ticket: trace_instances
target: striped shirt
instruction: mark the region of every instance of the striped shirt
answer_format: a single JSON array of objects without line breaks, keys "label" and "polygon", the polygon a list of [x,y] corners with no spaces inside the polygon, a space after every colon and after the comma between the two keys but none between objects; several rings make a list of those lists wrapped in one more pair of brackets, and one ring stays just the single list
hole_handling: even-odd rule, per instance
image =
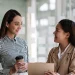
[{"label": "striped shirt", "polygon": [[28,62],[28,48],[26,42],[22,39],[18,38],[20,37],[16,37],[13,39],[11,39],[7,36],[3,37],[5,38],[0,39],[0,62],[2,65],[3,69],[10,69],[15,63],[15,57],[19,55],[22,55],[24,58],[25,62]]}]

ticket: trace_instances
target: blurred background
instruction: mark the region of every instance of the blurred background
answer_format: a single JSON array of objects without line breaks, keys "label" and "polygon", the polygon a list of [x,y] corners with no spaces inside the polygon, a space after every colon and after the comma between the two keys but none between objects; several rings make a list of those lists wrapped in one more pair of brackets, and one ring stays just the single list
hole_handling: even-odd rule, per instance
[{"label": "blurred background", "polygon": [[75,21],[75,0],[0,0],[0,24],[1,26],[1,22],[4,15],[6,11],[8,11],[10,9],[15,9],[21,13],[22,15],[23,22],[22,29],[20,31],[18,36],[24,39],[25,40],[26,40],[28,46],[29,56],[29,62],[46,62],[48,54],[52,47],[54,47],[58,45],[59,44],[54,43],[53,39],[54,39],[53,33],[55,30],[55,26],[57,25],[58,21],[60,21],[62,19],[67,18],[72,20]]}]

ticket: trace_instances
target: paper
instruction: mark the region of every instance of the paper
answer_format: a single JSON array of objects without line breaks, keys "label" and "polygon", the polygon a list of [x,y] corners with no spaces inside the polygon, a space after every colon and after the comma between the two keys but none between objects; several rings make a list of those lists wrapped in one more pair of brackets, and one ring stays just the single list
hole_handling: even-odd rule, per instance
[{"label": "paper", "polygon": [[45,71],[49,71],[53,72],[54,70],[54,63],[29,63],[28,66],[28,75],[44,75]]}]

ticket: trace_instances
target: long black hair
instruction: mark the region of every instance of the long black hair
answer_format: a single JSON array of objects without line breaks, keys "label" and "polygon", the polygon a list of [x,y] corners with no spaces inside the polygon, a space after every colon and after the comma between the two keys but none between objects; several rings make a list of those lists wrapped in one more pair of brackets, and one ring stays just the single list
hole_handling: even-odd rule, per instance
[{"label": "long black hair", "polygon": [[74,46],[75,46],[75,22],[71,21],[73,20],[66,19],[62,19],[59,23],[64,31],[65,32],[69,32],[70,34],[68,41]]},{"label": "long black hair", "polygon": [[7,11],[4,16],[1,24],[0,33],[0,38],[2,38],[6,35],[7,31],[7,28],[6,23],[10,24],[13,20],[14,17],[18,15],[21,16],[21,14],[17,11],[13,9],[11,9]]}]

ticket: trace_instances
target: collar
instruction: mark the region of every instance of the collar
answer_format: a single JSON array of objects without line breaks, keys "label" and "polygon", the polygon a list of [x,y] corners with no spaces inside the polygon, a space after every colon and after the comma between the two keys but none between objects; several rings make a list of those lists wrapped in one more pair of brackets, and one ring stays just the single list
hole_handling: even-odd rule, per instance
[{"label": "collar", "polygon": [[71,44],[68,44],[64,51],[61,53],[61,48],[59,46],[59,50],[58,54],[59,60],[61,58],[66,51],[70,45]]},{"label": "collar", "polygon": [[[71,53],[73,48],[75,47],[70,43],[69,43],[67,47],[65,49],[66,53]],[[59,45],[58,47],[58,53],[59,51]]]},{"label": "collar", "polygon": [[[70,43],[66,50],[66,53],[71,53],[72,51],[73,48],[74,50],[74,46]],[[59,51],[59,46],[54,48],[53,49],[53,53],[57,55],[58,55]]]},{"label": "collar", "polygon": [[4,38],[5,39],[13,41],[17,42],[16,41],[16,37],[12,38],[12,39],[6,35]]},{"label": "collar", "polygon": [[[59,50],[59,45],[58,47],[54,47],[51,54],[53,58],[55,58],[57,62]],[[74,46],[70,44],[66,50],[65,54],[71,54],[74,49]]]},{"label": "collar", "polygon": [[70,45],[70,42],[62,53],[61,52],[61,48],[59,46],[59,53],[57,53],[63,55],[66,51]]}]

